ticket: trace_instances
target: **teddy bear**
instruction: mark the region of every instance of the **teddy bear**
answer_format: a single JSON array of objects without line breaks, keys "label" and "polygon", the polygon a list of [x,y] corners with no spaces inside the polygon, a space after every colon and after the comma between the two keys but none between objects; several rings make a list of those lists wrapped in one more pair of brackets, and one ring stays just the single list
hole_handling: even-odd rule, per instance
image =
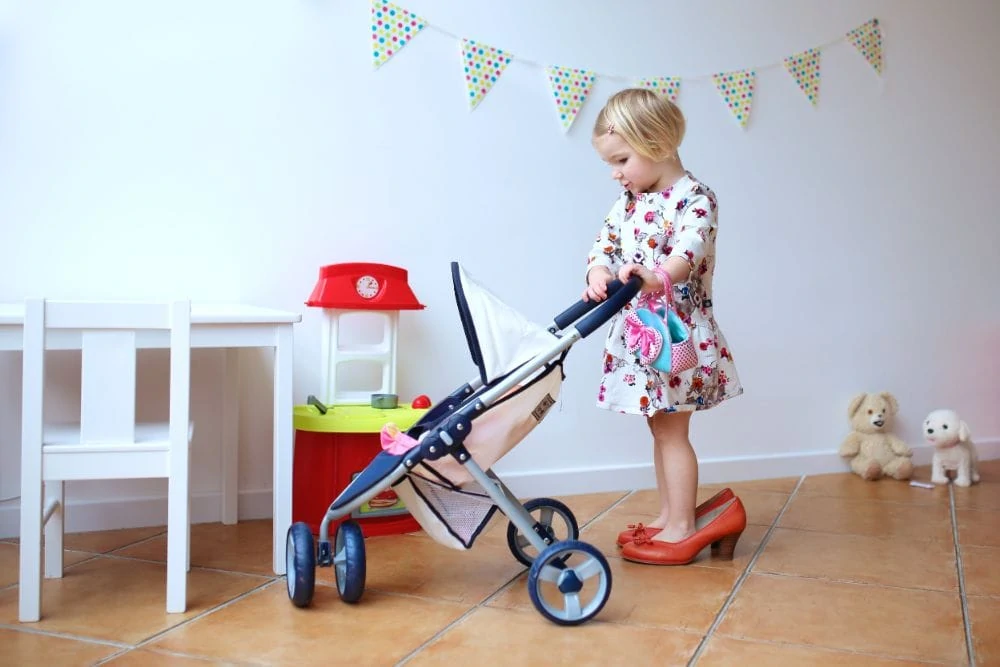
[{"label": "teddy bear", "polygon": [[909,480],[913,472],[912,451],[901,439],[889,432],[893,415],[898,412],[898,402],[891,392],[857,394],[848,406],[848,415],[852,429],[839,448],[839,456],[850,459],[851,470],[866,480],[876,480],[886,475],[899,480]]},{"label": "teddy bear", "polygon": [[948,483],[947,471],[955,471],[955,485],[966,487],[980,481],[977,452],[972,442],[969,428],[953,409],[938,409],[929,413],[924,423],[925,438],[934,448],[931,482],[939,485]]}]

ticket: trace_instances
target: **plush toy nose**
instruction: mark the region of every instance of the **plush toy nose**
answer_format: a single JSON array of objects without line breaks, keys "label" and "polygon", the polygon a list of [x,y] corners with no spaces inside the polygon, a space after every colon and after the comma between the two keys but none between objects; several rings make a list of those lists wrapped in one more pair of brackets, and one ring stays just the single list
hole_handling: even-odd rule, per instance
[{"label": "plush toy nose", "polygon": [[933,428],[928,428],[927,431],[928,434],[933,434],[934,430]]}]

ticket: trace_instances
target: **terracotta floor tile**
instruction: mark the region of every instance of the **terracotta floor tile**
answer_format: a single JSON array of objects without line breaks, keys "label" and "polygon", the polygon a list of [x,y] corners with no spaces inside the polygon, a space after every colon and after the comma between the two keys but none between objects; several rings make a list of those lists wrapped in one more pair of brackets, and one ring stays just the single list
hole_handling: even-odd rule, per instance
[{"label": "terracotta floor tile", "polygon": [[[960,602],[957,594],[830,582],[781,576],[750,574],[717,630],[720,635],[738,638],[765,640],[831,648],[904,658],[959,663],[965,660],[964,629]],[[884,619],[893,619],[888,625]]]},{"label": "terracotta floor tile", "polygon": [[[746,492],[738,495],[745,506],[748,524],[771,526],[782,509],[788,501],[789,496],[775,493],[766,493]],[[704,496],[699,495],[698,503],[709,497],[708,493]]]},{"label": "terracotta floor tile", "polygon": [[6,665],[44,665],[48,667],[62,667],[91,665],[114,654],[121,649],[113,645],[94,643],[36,633],[0,628],[0,662]]},{"label": "terracotta floor tile", "polygon": [[[64,549],[83,551],[93,553],[106,553],[165,532],[165,526],[158,527],[144,527],[85,532],[66,533],[64,537]],[[1,542],[19,543],[18,537],[11,537],[0,541]]]},{"label": "terracotta floor tile", "polygon": [[979,463],[979,470],[981,478],[981,483],[1000,483],[1000,459],[994,459],[990,460],[981,460]]},{"label": "terracotta floor tile", "polygon": [[898,667],[927,665],[927,662],[917,662],[823,649],[791,644],[768,643],[733,639],[715,635],[709,642],[698,660],[699,667],[728,667],[732,665],[807,665],[811,667],[847,667],[851,666]]},{"label": "terracotta floor tile", "polygon": [[879,537],[777,528],[755,566],[755,571],[785,574],[823,579],[958,592],[958,581],[953,544],[942,541],[926,542],[910,542],[894,537]]},{"label": "terracotta floor tile", "polygon": [[958,524],[959,542],[962,546],[983,546],[1000,547],[1000,510],[982,510],[956,509],[956,519]]},{"label": "terracotta floor tile", "polygon": [[592,621],[577,627],[561,628],[551,623],[536,612],[480,608],[415,655],[407,664],[415,666],[438,665],[539,665],[544,664],[577,665],[683,665],[692,655],[700,640],[697,634],[655,628],[628,626]]},{"label": "terracotta floor tile", "polygon": [[[620,531],[624,530],[629,524],[637,520],[635,514],[627,514],[616,508],[582,530],[580,537],[581,540],[589,543],[597,548],[608,557],[620,557],[621,549],[617,547],[617,537]],[[650,520],[656,517],[650,516]]]},{"label": "terracotta floor tile", "polygon": [[[730,486],[745,506],[748,524],[770,526],[788,499],[788,494],[750,490],[743,490],[736,484]],[[658,513],[659,501],[656,489],[650,490],[638,491],[615,508],[615,514],[629,517],[621,527],[623,530],[628,523],[645,522],[655,518]],[[702,503],[720,490],[719,487],[699,487],[696,502]]]},{"label": "terracotta floor tile", "polygon": [[557,496],[553,498],[569,507],[581,528],[600,514],[607,510],[620,500],[626,496],[628,492],[618,492]]},{"label": "terracotta floor tile", "polygon": [[64,536],[64,548],[97,553],[106,553],[165,532],[165,526],[158,527],[137,528],[79,533],[69,533]]},{"label": "terracotta floor tile", "polygon": [[[695,566],[663,567],[644,565],[614,558],[608,560],[612,575],[612,590],[606,605],[593,620],[604,622],[646,625],[698,632],[707,631],[740,573],[722,569]],[[529,610],[538,614],[529,597],[526,573],[490,602],[489,607]]]},{"label": "terracotta floor tile", "polygon": [[890,536],[913,541],[937,540],[952,542],[950,510],[947,505],[922,505],[799,494],[792,500],[779,525],[785,528],[878,536]]},{"label": "terracotta floor tile", "polygon": [[[165,609],[166,581],[166,566],[133,560],[99,557],[67,569],[62,579],[43,580],[42,621],[30,625],[31,629],[46,630],[133,644],[246,592],[268,580],[261,577],[191,569],[188,579],[188,611],[183,614],[167,614]],[[0,592],[0,623],[17,624],[18,588],[10,588]]]},{"label": "terracotta floor tile", "polygon": [[738,495],[750,492],[765,492],[790,494],[799,483],[799,477],[784,477],[768,479],[752,480],[729,483],[713,483],[700,485],[700,490],[711,491],[710,495],[728,486]]},{"label": "terracotta floor tile", "polygon": [[212,665],[237,665],[242,663],[228,661],[222,661],[204,657],[184,655],[180,653],[143,649],[133,649],[105,663],[117,667],[208,667]]},{"label": "terracotta floor tile", "polygon": [[955,504],[956,508],[969,509],[979,509],[1000,510],[1000,482],[981,482],[968,487],[954,487]]},{"label": "terracotta floor tile", "polygon": [[1000,618],[1000,599],[987,597],[968,597],[968,603],[970,620],[973,637],[973,644],[976,655],[976,663],[980,665],[991,665],[1000,664]]},{"label": "terracotta floor tile", "polygon": [[[19,555],[20,545],[15,543],[0,543],[0,588],[19,583]],[[64,550],[64,568],[94,557],[94,553]]]},{"label": "terracotta floor tile", "polygon": [[955,502],[956,508],[967,509],[1000,510],[1000,483],[994,482],[983,482],[967,487],[954,487]]},{"label": "terracotta floor tile", "polygon": [[930,489],[910,486],[908,481],[885,479],[874,481],[867,481],[852,473],[837,473],[830,474],[807,476],[797,493],[807,495],[815,495],[864,500],[911,503],[925,505],[939,504],[945,506],[950,503],[947,487],[940,486]]},{"label": "terracotta floor tile", "polygon": [[1000,548],[992,547],[966,546],[962,545],[962,554],[966,593],[970,595],[988,595],[1000,597]]},{"label": "terracotta floor tile", "polygon": [[390,665],[400,660],[466,612],[471,605],[385,594],[369,590],[357,604],[342,603],[333,587],[317,586],[311,608],[300,609],[290,604],[283,581],[275,583],[215,612],[168,633],[147,647],[221,659],[273,664],[318,665],[343,664]]},{"label": "terracotta floor tile", "polygon": [[[394,664],[407,657],[407,664],[685,664],[770,530],[770,539],[698,664],[891,665],[915,664],[966,664],[964,631],[958,598],[948,488],[923,489],[890,479],[870,483],[848,473],[700,485],[699,503],[727,485],[745,502],[749,521],[733,561],[720,561],[706,549],[690,567],[656,567],[624,561],[614,539],[627,524],[654,519],[658,502],[656,489],[555,497],[570,508],[582,529],[581,538],[606,554],[614,577],[610,599],[597,618],[578,628],[560,628],[538,613],[527,596],[527,568],[512,558],[506,540],[508,521],[499,511],[470,551],[455,551],[420,533],[366,539],[367,581],[365,596],[355,606],[342,603],[333,587],[333,569],[321,569],[313,606],[302,611],[288,602],[284,582],[271,574],[271,521],[193,525],[188,614],[165,614],[164,526],[67,535],[67,577],[44,582],[43,622],[21,626],[17,621],[17,538],[0,539],[0,625],[0,662],[89,665],[114,655],[111,665],[325,664]],[[1000,462],[982,462],[983,482],[968,489],[953,488],[977,664],[1000,663],[1000,569]],[[134,650],[96,641],[132,643],[157,635],[155,642]],[[929,465],[916,470],[916,479],[929,477]],[[43,631],[63,632],[76,638],[48,636]],[[780,527],[770,528],[787,503]],[[496,594],[485,607],[473,607]]]},{"label": "terracotta floor tile", "polygon": [[[191,566],[273,576],[272,561],[272,522],[268,520],[238,522],[235,526],[218,523],[195,524],[191,528]],[[166,562],[167,532],[153,538],[134,545],[115,550],[113,554],[162,562]]]},{"label": "terracotta floor tile", "polygon": [[[460,551],[445,546],[424,535],[373,537],[365,541],[366,553],[366,590],[406,594],[472,604],[479,603],[525,569],[524,565],[516,561],[507,547],[480,545],[477,541],[470,550]],[[318,582],[334,586],[335,577],[333,568],[320,568],[317,572]]]}]

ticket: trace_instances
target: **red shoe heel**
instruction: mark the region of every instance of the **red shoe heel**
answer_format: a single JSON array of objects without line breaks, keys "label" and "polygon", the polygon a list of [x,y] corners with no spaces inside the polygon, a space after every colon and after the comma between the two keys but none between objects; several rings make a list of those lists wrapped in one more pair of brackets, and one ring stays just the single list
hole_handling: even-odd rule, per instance
[{"label": "red shoe heel", "polygon": [[742,530],[741,532],[724,537],[717,541],[712,543],[711,548],[713,552],[717,552],[718,557],[723,560],[732,560],[738,541],[742,534]]}]

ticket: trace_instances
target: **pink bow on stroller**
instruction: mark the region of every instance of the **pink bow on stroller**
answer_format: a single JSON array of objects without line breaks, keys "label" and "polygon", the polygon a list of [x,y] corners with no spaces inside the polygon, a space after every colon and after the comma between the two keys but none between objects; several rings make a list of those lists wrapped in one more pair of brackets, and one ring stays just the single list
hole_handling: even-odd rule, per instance
[{"label": "pink bow on stroller", "polygon": [[417,445],[418,441],[400,430],[395,424],[390,422],[384,425],[380,433],[380,440],[382,448],[389,453],[395,455],[399,455],[408,451]]}]

